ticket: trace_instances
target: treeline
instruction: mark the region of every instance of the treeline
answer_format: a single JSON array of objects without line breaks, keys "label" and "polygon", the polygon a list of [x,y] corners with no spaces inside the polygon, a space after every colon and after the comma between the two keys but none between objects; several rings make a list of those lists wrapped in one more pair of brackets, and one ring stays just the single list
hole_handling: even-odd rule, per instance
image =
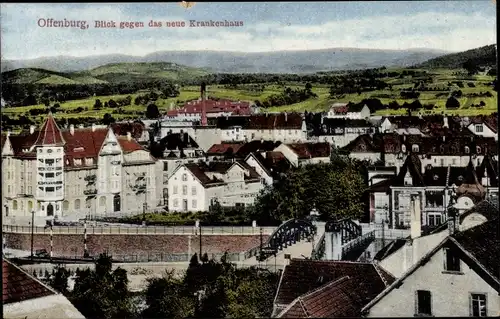
[{"label": "treeline", "polygon": [[289,105],[307,100],[308,99],[318,97],[312,90],[312,85],[309,83],[307,83],[304,89],[296,88],[298,89],[292,89],[288,87],[280,94],[272,95],[265,99],[262,103],[258,100],[254,101],[257,107],[262,107],[266,108],[285,105]]},{"label": "treeline", "polygon": [[168,80],[158,79],[153,80],[146,80],[139,82],[127,82],[111,84],[56,85],[36,84],[12,84],[8,83],[2,85],[2,97],[9,106],[26,106],[40,104],[50,105],[50,103],[58,102],[60,103],[71,100],[85,99],[94,96],[122,95],[129,94],[133,94],[141,90],[157,90],[167,97],[175,97],[179,95],[178,87],[172,82]]}]

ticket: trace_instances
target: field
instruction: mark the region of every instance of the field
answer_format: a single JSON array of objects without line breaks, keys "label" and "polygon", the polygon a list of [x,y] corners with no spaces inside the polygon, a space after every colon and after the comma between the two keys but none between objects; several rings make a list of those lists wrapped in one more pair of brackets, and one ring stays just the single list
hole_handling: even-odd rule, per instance
[{"label": "field", "polygon": [[[435,104],[436,106],[432,111],[420,110],[416,114],[441,114],[467,116],[490,114],[497,111],[497,92],[492,89],[491,82],[495,77],[485,75],[465,76],[454,75],[452,70],[432,70],[433,83],[427,85],[435,87],[442,87],[444,91],[421,91],[419,99],[422,104]],[[378,98],[384,105],[396,100],[401,106],[404,102],[411,103],[414,99],[401,99],[400,94],[401,88],[413,87],[414,78],[409,76],[402,78],[388,78],[383,80],[393,87],[390,89],[351,94],[347,94],[340,99],[330,99],[329,86],[312,83],[312,90],[319,97],[289,105],[267,108],[267,112],[299,111],[319,112],[326,111],[333,103],[344,102],[358,102],[368,98]],[[134,105],[134,98],[141,93],[131,94],[132,100],[132,105],[122,107],[123,113],[116,113],[116,109],[106,108],[97,111],[92,109],[96,99],[100,99],[103,104],[111,99],[125,98],[127,95],[100,96],[84,99],[64,102],[56,116],[62,118],[89,117],[101,118],[106,113],[110,113],[117,119],[143,118],[146,107],[145,105]],[[285,87],[296,88],[303,88],[305,83],[266,84],[263,89],[256,90],[252,85],[238,85],[235,89],[222,85],[207,86],[207,93],[211,97],[250,101],[263,101],[271,95],[282,93]],[[174,98],[164,99],[157,99],[156,104],[162,113],[174,108],[182,106],[185,102],[199,97],[199,86],[185,86],[180,88],[180,95]],[[461,106],[456,110],[445,110],[445,104],[450,92],[456,90],[461,90],[464,96],[469,94],[489,91],[493,97],[462,97],[458,99]],[[32,109],[45,109],[45,105],[39,105],[3,109],[3,114],[13,118],[23,115],[27,116],[38,122],[42,121],[43,116],[32,117],[28,112]],[[388,109],[376,112],[377,115],[399,115],[406,114],[406,109],[392,110]],[[51,74],[50,76],[38,81],[49,81],[53,80],[66,81],[73,81],[69,79],[61,79],[59,74]],[[464,87],[453,86],[448,89],[449,81],[463,81]],[[485,104],[483,108],[470,107],[480,103],[482,100]],[[93,76],[97,76],[102,70],[93,69]],[[128,71],[134,73],[139,66],[133,66]],[[74,110],[79,107],[83,107],[83,111],[77,114]],[[106,73],[113,72],[113,67],[107,66]],[[469,87],[468,83],[473,83],[474,87]],[[119,68],[120,73],[124,68]],[[80,74],[80,78],[86,75]]]}]

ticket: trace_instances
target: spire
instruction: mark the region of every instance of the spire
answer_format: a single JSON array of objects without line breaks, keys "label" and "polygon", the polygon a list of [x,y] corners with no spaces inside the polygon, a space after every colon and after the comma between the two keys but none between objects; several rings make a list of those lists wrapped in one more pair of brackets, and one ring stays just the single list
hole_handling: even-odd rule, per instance
[{"label": "spire", "polygon": [[64,146],[65,142],[60,129],[55,121],[51,112],[49,112],[48,116],[39,133],[36,141],[33,146],[46,146],[50,145],[55,146]]}]

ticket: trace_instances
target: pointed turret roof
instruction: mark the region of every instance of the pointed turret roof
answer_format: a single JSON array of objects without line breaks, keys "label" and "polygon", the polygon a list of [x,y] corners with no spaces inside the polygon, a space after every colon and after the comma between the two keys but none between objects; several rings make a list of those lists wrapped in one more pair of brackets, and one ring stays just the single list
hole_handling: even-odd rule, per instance
[{"label": "pointed turret roof", "polygon": [[33,146],[42,146],[46,145],[61,146],[65,145],[65,141],[62,134],[60,129],[54,119],[51,112],[50,112],[44,124],[39,132],[37,139]]},{"label": "pointed turret roof", "polygon": [[422,164],[417,154],[410,153],[406,158],[404,163],[398,175],[394,178],[392,186],[404,186],[404,178],[408,172],[412,178],[412,182],[413,186],[421,187],[426,185],[421,171]]}]

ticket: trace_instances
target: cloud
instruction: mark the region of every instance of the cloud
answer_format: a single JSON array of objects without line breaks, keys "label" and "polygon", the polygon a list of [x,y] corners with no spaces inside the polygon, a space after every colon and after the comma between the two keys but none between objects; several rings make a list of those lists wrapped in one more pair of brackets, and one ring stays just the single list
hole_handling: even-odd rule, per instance
[{"label": "cloud", "polygon": [[[170,16],[163,10],[154,11],[146,17],[117,5],[90,5],[74,7],[68,7],[61,4],[37,6],[25,4],[2,4],[1,41],[2,59],[26,59],[44,56],[65,55],[82,56],[118,53],[136,55],[142,55],[162,50],[207,50],[257,52],[281,50],[307,50],[340,47],[386,49],[430,48],[452,51],[461,51],[489,44],[496,43],[496,32],[495,17],[488,12],[417,12],[412,15],[402,15],[369,16],[316,23],[312,21],[296,25],[291,18],[285,22],[269,20],[259,20],[257,11],[255,18],[257,22],[244,21],[244,27],[222,28],[148,28],[147,24],[151,19],[157,21],[184,21],[188,22],[189,18],[178,16]],[[41,28],[36,25],[39,18],[47,18],[90,21],[91,26],[88,30],[55,28]],[[146,28],[138,29],[95,29],[93,20],[140,21],[146,23]]]}]

